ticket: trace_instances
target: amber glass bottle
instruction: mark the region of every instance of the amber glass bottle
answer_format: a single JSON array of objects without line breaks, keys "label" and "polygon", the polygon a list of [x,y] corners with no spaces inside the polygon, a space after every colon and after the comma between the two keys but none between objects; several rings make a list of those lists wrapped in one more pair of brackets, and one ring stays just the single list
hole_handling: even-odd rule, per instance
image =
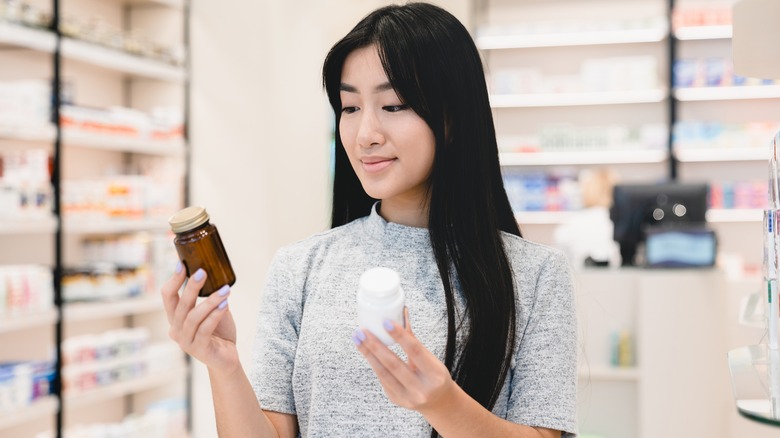
[{"label": "amber glass bottle", "polygon": [[209,295],[225,285],[234,285],[236,277],[216,227],[209,222],[209,216],[203,207],[193,206],[183,209],[168,219],[172,230],[175,234],[174,242],[178,255],[184,266],[188,277],[201,268],[207,273],[207,279],[199,295],[204,297]]}]

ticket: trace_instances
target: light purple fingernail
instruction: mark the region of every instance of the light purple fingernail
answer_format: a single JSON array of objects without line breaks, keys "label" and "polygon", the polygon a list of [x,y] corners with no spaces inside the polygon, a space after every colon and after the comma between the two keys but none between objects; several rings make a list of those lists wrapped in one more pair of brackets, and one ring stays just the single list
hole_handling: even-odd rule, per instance
[{"label": "light purple fingernail", "polygon": [[219,304],[218,308],[220,309],[224,309],[228,304],[228,300],[226,299]]},{"label": "light purple fingernail", "polygon": [[179,260],[175,268],[175,272],[176,274],[180,274],[182,272],[183,268],[183,263],[180,261]]},{"label": "light purple fingernail", "polygon": [[364,332],[362,330],[358,329],[357,328],[354,335],[358,340],[362,341],[361,342],[366,340],[366,336]]},{"label": "light purple fingernail", "polygon": [[383,321],[383,326],[388,332],[393,330],[394,328],[394,326],[391,320],[387,319]]},{"label": "light purple fingernail", "polygon": [[352,339],[355,344],[355,345],[359,345],[363,342],[355,335],[354,336],[353,334]]},{"label": "light purple fingernail", "polygon": [[218,290],[218,294],[223,297],[227,295],[230,291],[230,286],[228,285],[224,285],[223,287]]},{"label": "light purple fingernail", "polygon": [[197,281],[201,281],[205,276],[205,271],[201,268],[202,269],[198,269],[196,273],[192,276],[193,280]]}]

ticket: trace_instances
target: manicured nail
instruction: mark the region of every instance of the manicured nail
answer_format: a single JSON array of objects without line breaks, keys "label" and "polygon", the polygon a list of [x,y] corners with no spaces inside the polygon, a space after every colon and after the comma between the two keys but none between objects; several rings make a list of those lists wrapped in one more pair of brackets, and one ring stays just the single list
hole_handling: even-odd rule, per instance
[{"label": "manicured nail", "polygon": [[355,335],[354,336],[353,334],[352,339],[355,344],[355,345],[359,345],[363,342]]},{"label": "manicured nail", "polygon": [[226,299],[219,304],[218,308],[220,309],[224,309],[228,304],[228,300]]},{"label": "manicured nail", "polygon": [[205,276],[205,271],[201,268],[202,269],[198,269],[196,273],[193,275],[193,279],[196,281],[201,281]]},{"label": "manicured nail", "polygon": [[394,326],[391,320],[387,319],[383,321],[383,327],[388,331],[392,331],[394,328]]},{"label": "manicured nail", "polygon": [[366,336],[364,332],[362,330],[358,329],[356,329],[354,336],[361,342],[366,340]]},{"label": "manicured nail", "polygon": [[180,261],[179,260],[175,268],[175,272],[176,274],[180,274],[182,272],[183,268],[183,263]]},{"label": "manicured nail", "polygon": [[218,294],[223,297],[227,295],[230,291],[230,286],[228,285],[224,285],[223,287],[218,290]]}]

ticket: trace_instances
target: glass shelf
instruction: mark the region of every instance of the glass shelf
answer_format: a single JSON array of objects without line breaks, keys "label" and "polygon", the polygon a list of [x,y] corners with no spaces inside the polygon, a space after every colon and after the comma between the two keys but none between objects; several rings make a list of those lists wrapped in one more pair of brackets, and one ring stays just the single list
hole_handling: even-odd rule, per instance
[{"label": "glass shelf", "polygon": [[13,23],[0,19],[0,47],[8,46],[13,47],[19,47],[47,53],[54,53],[56,45],[56,35],[49,31],[34,28],[15,23]]},{"label": "glass shelf", "polygon": [[735,349],[728,352],[728,363],[731,376],[732,387],[738,412],[745,417],[758,422],[780,427],[780,350],[770,350],[764,343]]},{"label": "glass shelf", "polygon": [[637,43],[650,43],[664,41],[669,30],[665,27],[642,29],[628,29],[607,31],[574,32],[562,33],[503,35],[485,35],[478,37],[476,42],[478,47],[484,50],[530,48],[545,47],[558,47],[592,45],[630,44]]},{"label": "glass shelf", "polygon": [[113,234],[148,231],[149,232],[166,232],[169,228],[166,218],[121,219],[89,220],[85,220],[70,218],[66,216],[64,220],[64,232],[71,234],[95,235],[106,234]]},{"label": "glass shelf", "polygon": [[145,58],[89,42],[77,40],[72,38],[63,38],[61,42],[61,50],[63,57],[120,72],[133,76],[175,82],[182,82],[185,78],[185,70],[181,67],[170,65],[158,60]]},{"label": "glass shelf", "polygon": [[58,315],[56,309],[48,309],[48,310],[24,314],[11,317],[0,317],[0,334],[8,333],[21,330],[46,326],[53,326],[57,321]]},{"label": "glass shelf", "polygon": [[682,27],[676,30],[674,34],[678,40],[703,40],[730,39],[732,36],[732,25],[713,25],[711,26],[694,26]]},{"label": "glass shelf", "polygon": [[0,412],[0,430],[16,426],[27,422],[38,421],[48,416],[52,416],[56,415],[59,403],[56,396],[52,395],[43,397],[26,406],[16,408],[6,411]]},{"label": "glass shelf", "polygon": [[118,136],[100,135],[64,130],[63,133],[63,143],[68,146],[136,153],[153,155],[174,156],[182,156],[185,152],[185,142],[183,138],[168,140],[136,139],[137,138],[123,138]]},{"label": "glass shelf", "polygon": [[54,233],[57,228],[57,220],[53,217],[46,217],[44,218],[8,219],[0,219],[0,235],[17,235]]},{"label": "glass shelf", "polygon": [[160,312],[164,309],[159,294],[150,294],[144,296],[110,301],[81,302],[75,303],[65,303],[63,313],[63,322],[69,322],[93,320],[155,312]]},{"label": "glass shelf", "polygon": [[674,95],[677,100],[682,101],[703,101],[728,100],[776,99],[780,97],[780,86],[776,85],[760,85],[756,86],[734,86],[710,87],[678,88],[674,90]]},{"label": "glass shelf", "polygon": [[663,102],[668,95],[665,89],[652,89],[650,90],[635,90],[565,93],[510,94],[494,94],[490,96],[491,108],[553,107],[559,106],[619,105],[624,104],[653,103]]},{"label": "glass shelf", "polygon": [[771,151],[764,147],[728,148],[694,148],[676,147],[675,152],[676,158],[681,162],[705,162],[728,161],[768,161],[769,157]]},{"label": "glass shelf", "polygon": [[594,150],[592,151],[541,152],[518,153],[508,152],[500,153],[500,161],[502,166],[526,166],[535,165],[539,166],[556,165],[580,165],[603,164],[635,164],[658,163],[664,162],[668,157],[667,151],[663,150],[618,150],[604,151]]}]

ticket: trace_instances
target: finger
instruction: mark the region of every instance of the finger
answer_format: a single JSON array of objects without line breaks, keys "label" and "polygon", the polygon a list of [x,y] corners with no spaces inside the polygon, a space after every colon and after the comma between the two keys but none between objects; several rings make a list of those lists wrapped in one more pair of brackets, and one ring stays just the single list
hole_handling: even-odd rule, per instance
[{"label": "finger", "polygon": [[180,334],[180,345],[192,345],[196,340],[196,335],[200,335],[199,331],[201,326],[209,316],[216,309],[223,310],[227,305],[227,298],[230,292],[230,287],[227,284],[204,300],[188,313],[183,323]]},{"label": "finger", "polygon": [[358,329],[355,333],[352,338],[356,345],[358,350],[368,363],[376,375],[385,392],[390,399],[395,402],[398,398],[399,394],[402,394],[406,391],[404,387],[398,380],[378,359],[371,350],[367,349],[364,344],[368,338],[367,331]]},{"label": "finger", "polygon": [[414,388],[420,385],[418,376],[411,370],[409,366],[372,333],[366,330],[358,329],[363,333],[365,338],[358,346],[358,350],[364,350],[369,353],[378,361],[387,372],[405,388]]},{"label": "finger", "polygon": [[409,326],[405,330],[392,320],[386,320],[384,323],[385,328],[389,335],[399,344],[406,354],[410,362],[413,362],[415,367],[424,373],[430,371],[434,371],[434,367],[439,361],[414,335],[411,331]]},{"label": "finger", "polygon": [[161,292],[163,304],[169,324],[173,321],[174,312],[179,301],[179,297],[178,292],[184,282],[186,275],[183,264],[180,260],[176,266],[174,272],[163,285],[161,289]]},{"label": "finger", "polygon": [[199,292],[205,283],[208,274],[202,269],[198,269],[187,281],[179,299],[178,304],[174,313],[174,317],[171,325],[174,330],[180,330],[183,322],[189,312],[195,305]]},{"label": "finger", "polygon": [[414,334],[411,327],[411,323],[409,318],[409,314],[408,307],[404,306],[403,315],[404,323],[404,327],[410,334]]},{"label": "finger", "polygon": [[193,340],[192,347],[195,351],[205,349],[212,340],[217,327],[225,316],[229,314],[228,299],[224,298],[217,307],[213,308],[203,321],[199,326]]}]

